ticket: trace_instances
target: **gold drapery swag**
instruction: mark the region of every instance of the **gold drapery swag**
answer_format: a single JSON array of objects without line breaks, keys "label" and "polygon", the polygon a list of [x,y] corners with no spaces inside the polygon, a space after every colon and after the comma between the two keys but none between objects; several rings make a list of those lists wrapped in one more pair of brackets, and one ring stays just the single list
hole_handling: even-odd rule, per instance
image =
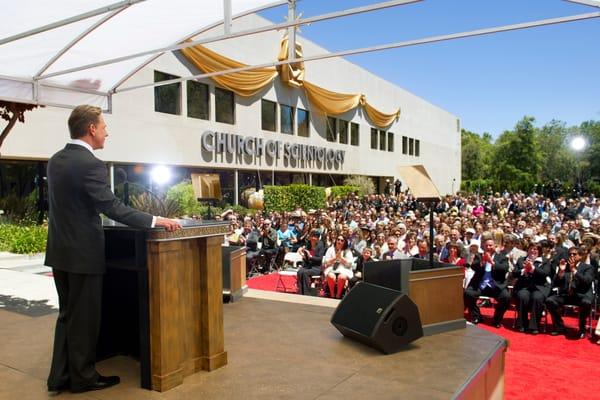
[{"label": "gold drapery swag", "polygon": [[[400,108],[392,113],[385,113],[378,110],[368,103],[364,94],[348,94],[333,92],[304,80],[304,62],[296,62],[273,67],[257,68],[253,70],[234,72],[228,74],[210,77],[219,85],[230,90],[243,97],[251,97],[259,92],[268,85],[278,76],[288,85],[304,89],[311,106],[319,112],[328,115],[337,115],[342,114],[357,107],[362,106],[369,119],[378,127],[385,128],[394,122],[400,116]],[[247,67],[247,65],[226,57],[200,45],[181,49],[182,54],[201,71],[209,73],[231,69]],[[288,59],[288,40],[285,36],[281,41],[278,60],[282,61]],[[300,44],[296,43],[295,53],[297,58],[302,58],[302,49]]]}]

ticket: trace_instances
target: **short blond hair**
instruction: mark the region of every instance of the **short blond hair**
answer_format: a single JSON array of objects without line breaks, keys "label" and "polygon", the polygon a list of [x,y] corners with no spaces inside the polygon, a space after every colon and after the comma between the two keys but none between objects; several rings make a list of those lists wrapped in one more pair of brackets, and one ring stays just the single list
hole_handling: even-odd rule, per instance
[{"label": "short blond hair", "polygon": [[89,105],[78,105],[72,112],[68,120],[68,125],[71,139],[77,139],[86,136],[89,125],[98,123],[99,118],[102,113],[102,111],[100,107]]}]

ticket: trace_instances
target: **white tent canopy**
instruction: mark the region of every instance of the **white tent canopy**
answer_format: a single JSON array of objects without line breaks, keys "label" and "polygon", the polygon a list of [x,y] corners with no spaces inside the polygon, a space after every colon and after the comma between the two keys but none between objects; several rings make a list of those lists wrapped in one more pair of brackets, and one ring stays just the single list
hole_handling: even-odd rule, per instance
[{"label": "white tent canopy", "polygon": [[[84,103],[98,105],[105,109],[110,109],[112,93],[153,85],[168,84],[176,80],[126,87],[123,83],[146,64],[166,51],[175,50],[178,44],[225,22],[224,35],[209,40],[216,40],[257,33],[264,29],[286,29],[293,43],[294,26],[386,8],[415,3],[424,0],[392,0],[304,19],[295,17],[295,0],[79,0],[55,0],[42,8],[38,0],[18,0],[4,7],[0,27],[0,100],[68,107]],[[435,36],[357,49],[347,50],[295,59],[292,50],[288,60],[248,66],[243,69],[278,65],[282,63],[308,61],[418,45],[548,25],[566,23],[600,17],[600,11],[588,13]],[[288,4],[288,22],[250,31],[229,33],[227,20],[283,4]],[[574,3],[600,8],[600,0],[564,0]],[[178,81],[234,72],[227,70],[180,78]]]},{"label": "white tent canopy", "polygon": [[20,0],[4,7],[0,27],[0,99],[4,100],[69,107],[81,103],[95,104],[105,109],[109,108],[110,94],[128,78],[158,55],[147,55],[89,69],[43,78],[49,74],[84,65],[173,45],[220,24],[230,16],[237,17],[287,2],[270,0],[212,0],[208,1],[174,0],[135,0],[115,2],[118,0],[56,0],[42,6],[38,0]]}]

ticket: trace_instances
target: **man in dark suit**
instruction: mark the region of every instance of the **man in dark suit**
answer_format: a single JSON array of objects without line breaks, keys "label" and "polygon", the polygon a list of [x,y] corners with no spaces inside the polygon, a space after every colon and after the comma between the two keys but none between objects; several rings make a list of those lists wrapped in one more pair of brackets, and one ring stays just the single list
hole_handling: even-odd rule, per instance
[{"label": "man in dark suit", "polygon": [[553,279],[552,287],[556,289],[557,293],[547,298],[546,303],[548,310],[552,316],[553,326],[552,335],[557,335],[565,332],[564,324],[561,316],[559,310],[564,304],[579,305],[579,326],[578,337],[581,339],[585,338],[586,319],[590,312],[593,298],[592,288],[592,284],[594,277],[594,271],[592,266],[581,261],[586,254],[584,248],[572,247],[568,251],[568,262],[560,259],[558,271]]},{"label": "man in dark suit", "polygon": [[507,287],[508,258],[504,252],[496,253],[494,239],[488,238],[484,241],[483,249],[484,251],[483,255],[476,255],[471,267],[475,272],[464,293],[464,301],[470,312],[473,324],[478,324],[482,320],[479,307],[477,305],[477,300],[481,295],[495,298],[497,302],[493,319],[493,326],[500,328],[504,314],[508,307],[510,298]]},{"label": "man in dark suit", "polygon": [[317,275],[321,275],[321,267],[323,255],[325,254],[325,248],[322,241],[320,240],[320,234],[316,229],[310,232],[308,248],[301,247],[298,252],[303,258],[304,264],[297,272],[297,278],[298,294],[307,295],[311,295],[310,291],[311,277]]},{"label": "man in dark suit", "polygon": [[111,191],[107,182],[107,172],[105,164],[94,156],[93,151],[104,147],[107,130],[100,108],[86,105],[75,107],[69,118],[68,125],[72,141],[50,159],[48,163],[48,188],[49,210],[48,236],[45,265],[52,267],[59,300],[59,313],[56,326],[53,355],[50,373],[47,382],[48,390],[53,392],[69,389],[73,392],[80,392],[103,389],[119,383],[120,379],[116,376],[105,377],[99,375],[95,368],[96,347],[100,325],[102,286],[105,263],[104,235],[100,213],[122,223],[136,227],[163,227],[170,232],[181,227],[178,222],[137,211],[122,204]]}]

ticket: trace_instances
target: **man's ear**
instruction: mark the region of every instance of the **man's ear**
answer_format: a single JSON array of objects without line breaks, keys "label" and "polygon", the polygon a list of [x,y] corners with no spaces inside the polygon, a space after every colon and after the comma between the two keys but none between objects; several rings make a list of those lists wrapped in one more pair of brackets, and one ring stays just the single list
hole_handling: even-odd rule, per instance
[{"label": "man's ear", "polygon": [[96,133],[96,125],[92,123],[90,123],[90,125],[88,127],[88,134],[89,134],[93,137],[95,137]]}]

